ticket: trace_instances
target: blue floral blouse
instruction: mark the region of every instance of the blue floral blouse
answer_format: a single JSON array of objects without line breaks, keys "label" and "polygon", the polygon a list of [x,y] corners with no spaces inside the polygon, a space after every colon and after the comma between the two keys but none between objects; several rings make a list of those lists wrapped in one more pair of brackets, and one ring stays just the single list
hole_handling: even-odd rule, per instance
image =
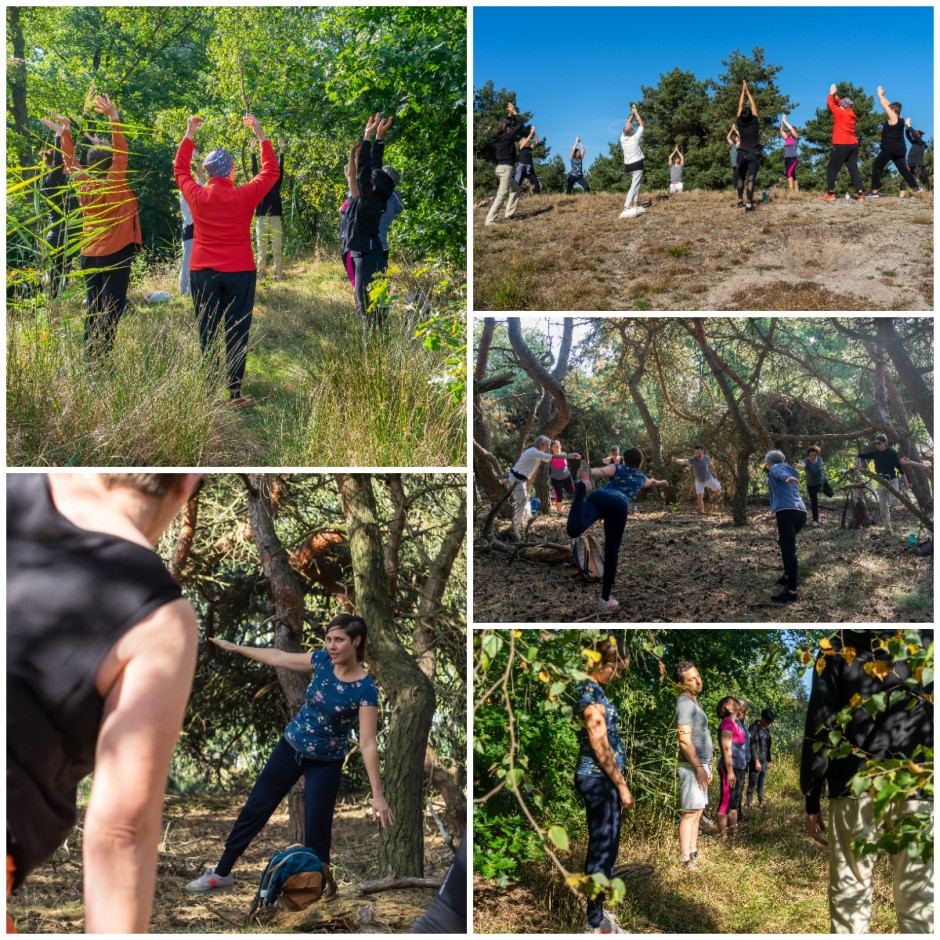
[{"label": "blue floral blouse", "polygon": [[313,675],[306,692],[306,702],[285,729],[284,737],[295,750],[307,757],[323,760],[343,760],[347,752],[349,738],[359,715],[360,706],[378,706],[378,691],[374,679],[368,675],[359,681],[347,682],[337,678],[327,650],[317,650],[310,655]]}]

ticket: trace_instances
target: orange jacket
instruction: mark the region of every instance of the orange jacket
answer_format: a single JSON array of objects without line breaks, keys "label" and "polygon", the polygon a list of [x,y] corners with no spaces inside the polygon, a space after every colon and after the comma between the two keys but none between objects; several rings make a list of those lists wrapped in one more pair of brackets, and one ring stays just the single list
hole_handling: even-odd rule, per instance
[{"label": "orange jacket", "polygon": [[85,172],[75,157],[74,143],[69,128],[62,132],[62,147],[66,169],[73,175],[80,174],[76,187],[83,212],[83,229],[80,248],[83,256],[100,257],[112,254],[130,244],[142,245],[138,206],[135,198],[126,181],[128,159],[127,144],[119,121],[111,121],[112,145],[112,161],[107,176],[94,176]]},{"label": "orange jacket", "polygon": [[829,95],[827,99],[828,106],[833,115],[832,143],[836,145],[841,144],[859,144],[855,133],[856,115],[854,110],[842,108],[839,103],[842,99],[834,95]]}]

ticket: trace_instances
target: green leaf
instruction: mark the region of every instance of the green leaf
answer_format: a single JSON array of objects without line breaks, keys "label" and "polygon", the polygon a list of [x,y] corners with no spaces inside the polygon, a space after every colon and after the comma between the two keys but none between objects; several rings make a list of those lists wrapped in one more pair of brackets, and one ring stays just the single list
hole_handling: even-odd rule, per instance
[{"label": "green leaf", "polygon": [[866,711],[873,717],[879,713],[884,712],[886,707],[886,693],[880,692],[871,696],[871,698],[862,703]]},{"label": "green leaf", "polygon": [[553,825],[547,829],[546,835],[555,847],[562,851],[567,851],[569,847],[569,838],[565,829],[561,826]]}]

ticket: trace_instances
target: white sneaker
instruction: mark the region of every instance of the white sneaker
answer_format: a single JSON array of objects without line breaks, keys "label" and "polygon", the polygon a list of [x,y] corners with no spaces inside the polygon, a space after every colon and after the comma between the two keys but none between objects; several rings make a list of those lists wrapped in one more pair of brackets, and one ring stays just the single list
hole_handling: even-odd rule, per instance
[{"label": "white sneaker", "polygon": [[623,219],[636,217],[639,213],[640,210],[636,207],[632,207],[630,208],[625,208],[620,214],[619,218]]},{"label": "white sneaker", "polygon": [[812,527],[815,528],[816,528],[820,527],[820,523],[817,521],[813,521],[812,523]]},{"label": "white sneaker", "polygon": [[205,894],[217,891],[234,889],[234,879],[232,874],[225,876],[216,875],[214,868],[209,868],[203,875],[187,884],[185,889],[191,893]]},{"label": "white sneaker", "polygon": [[625,932],[617,922],[613,915],[605,910],[599,926],[592,929],[591,932],[595,934],[604,934],[621,933]]},{"label": "white sneaker", "polygon": [[618,601],[612,596],[605,600],[602,598],[598,598],[598,609],[602,611],[611,611],[616,610],[620,606]]}]

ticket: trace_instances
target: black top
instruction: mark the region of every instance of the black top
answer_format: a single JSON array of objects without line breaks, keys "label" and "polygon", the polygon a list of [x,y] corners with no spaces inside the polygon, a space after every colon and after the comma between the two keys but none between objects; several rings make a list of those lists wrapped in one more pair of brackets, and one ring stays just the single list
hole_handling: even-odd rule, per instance
[{"label": "black top", "polygon": [[524,166],[531,166],[533,163],[533,148],[529,147],[520,147],[518,155],[518,163]]},{"label": "black top", "polygon": [[762,728],[759,719],[752,722],[748,729],[749,739],[750,737],[751,761],[759,760],[765,763],[772,763],[772,740],[769,728]]},{"label": "black top", "polygon": [[908,165],[913,166],[923,165],[925,152],[928,145],[924,142],[923,137],[919,137],[913,133],[911,128],[905,128],[905,133],[910,145],[907,154],[907,161]]},{"label": "black top", "polygon": [[[863,668],[875,660],[889,661],[888,654],[884,650],[872,651],[872,639],[893,637],[897,632],[894,628],[860,631],[844,630],[830,640],[836,652],[846,648],[854,648],[855,658],[849,663],[840,655],[825,656],[825,667],[821,673],[814,670],[807,714],[801,760],[800,785],[804,795],[807,813],[819,813],[821,792],[824,781],[828,781],[830,800],[849,795],[848,782],[866,764],[864,755],[829,759],[829,729],[835,727],[835,717],[841,709],[848,707],[856,693],[864,701],[879,693],[886,693],[885,700],[890,701],[892,691],[903,688],[911,673],[906,662],[897,661],[883,680],[867,674]],[[846,739],[854,746],[879,759],[910,759],[917,744],[933,745],[933,708],[920,700],[908,711],[912,697],[904,695],[873,717],[864,707],[855,707],[845,731]],[[923,642],[928,645],[933,639],[933,630],[919,630]],[[813,744],[820,741],[825,745],[814,752]],[[932,683],[923,690],[932,695]]]},{"label": "black top", "polygon": [[[280,172],[277,181],[264,197],[255,210],[254,216],[281,216],[283,213],[281,197],[281,186],[284,176],[284,153],[279,153],[278,162]],[[251,168],[253,176],[257,176],[259,172],[256,153],[252,150],[251,157]]]},{"label": "black top", "polygon": [[759,148],[759,133],[760,127],[758,118],[752,114],[747,120],[742,117],[737,118],[736,123],[740,136],[740,142],[737,149],[755,153]]},{"label": "black top", "polygon": [[7,807],[8,849],[16,861],[16,885],[51,857],[75,824],[76,785],[93,770],[96,745],[104,703],[95,686],[97,669],[114,643],[154,610],[181,597],[181,590],[154,551],[117,536],[80,529],[57,512],[44,474],[14,474],[7,481]]},{"label": "black top", "polygon": [[859,452],[857,456],[865,460],[873,460],[875,467],[875,471],[879,476],[891,480],[904,475],[904,468],[895,449],[891,447],[886,447],[883,451],[874,450],[863,452]]},{"label": "black top", "polygon": [[357,254],[369,254],[379,252],[383,250],[378,234],[380,221],[392,191],[384,189],[373,191],[372,173],[377,170],[381,170],[383,165],[384,141],[375,141],[374,147],[370,141],[363,141],[360,148],[358,164],[358,182],[361,195],[350,199],[346,212],[346,240],[342,250]]},{"label": "black top", "polygon": [[61,147],[61,137],[57,135],[55,140],[53,161],[50,171],[43,176],[40,185],[40,191],[44,199],[48,200],[46,207],[54,224],[63,221],[62,217],[78,207],[78,202],[69,186],[68,179],[63,167],[63,157]]},{"label": "black top", "polygon": [[518,123],[505,132],[495,135],[492,139],[495,150],[495,157],[497,165],[511,165],[515,163],[516,157],[515,141],[522,136],[526,129],[524,122],[518,118]]},{"label": "black top", "polygon": [[892,125],[885,121],[882,126],[882,132],[881,149],[887,153],[898,155],[904,155],[906,151],[906,147],[904,141],[904,125],[899,119],[896,124]]}]

